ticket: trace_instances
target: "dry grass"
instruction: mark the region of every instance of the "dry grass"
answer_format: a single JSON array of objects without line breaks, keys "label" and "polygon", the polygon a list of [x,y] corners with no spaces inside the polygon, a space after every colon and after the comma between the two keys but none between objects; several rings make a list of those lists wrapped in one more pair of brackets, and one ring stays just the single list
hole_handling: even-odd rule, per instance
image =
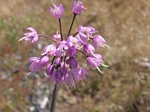
[{"label": "dry grass", "polygon": [[[74,25],[74,28],[81,24],[94,26],[106,40],[111,49],[104,48],[99,51],[103,56],[105,61],[110,67],[104,70],[104,75],[98,76],[96,71],[92,70],[90,75],[86,81],[86,86],[84,90],[78,84],[78,91],[73,91],[69,98],[76,98],[75,104],[71,104],[67,101],[64,102],[62,94],[59,94],[58,106],[61,112],[110,112],[150,112],[150,92],[149,87],[150,83],[150,67],[140,63],[150,63],[150,14],[150,1],[148,0],[94,0],[94,2],[87,2],[86,0],[82,0],[87,9],[77,19]],[[25,76],[27,69],[27,63],[26,61],[29,56],[38,55],[42,51],[35,46],[37,45],[24,44],[23,42],[19,43],[17,41],[23,34],[28,26],[34,27],[38,32],[51,35],[52,34],[59,30],[57,22],[49,13],[49,8],[50,4],[49,0],[26,0],[22,1],[12,0],[1,0],[0,17],[0,63],[0,102],[1,100],[0,111],[4,112],[26,112],[29,110],[23,109],[24,105],[29,105],[29,102],[24,97],[28,94],[33,94],[30,89],[34,86],[33,82]],[[64,0],[63,3],[68,12],[64,14],[62,19],[64,35],[67,35],[67,31],[71,21],[71,12],[69,12],[71,1]],[[49,42],[39,39],[42,44],[42,47]],[[60,91],[65,95],[69,94],[62,88]],[[27,83],[22,83],[25,77]],[[74,33],[77,29],[73,29]],[[57,3],[58,3],[62,0],[58,0]]]}]

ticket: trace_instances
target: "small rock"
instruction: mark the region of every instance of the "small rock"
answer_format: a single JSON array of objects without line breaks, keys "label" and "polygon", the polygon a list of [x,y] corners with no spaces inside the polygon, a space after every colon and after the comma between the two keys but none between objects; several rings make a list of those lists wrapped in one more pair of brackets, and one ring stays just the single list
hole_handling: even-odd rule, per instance
[{"label": "small rock", "polygon": [[73,104],[72,105],[77,103],[77,101],[76,97],[69,97],[67,101],[69,104]]},{"label": "small rock", "polygon": [[143,36],[137,35],[138,36],[134,36],[136,37],[134,38],[143,39]]},{"label": "small rock", "polygon": [[5,74],[3,74],[1,77],[2,80],[5,80],[9,77]]},{"label": "small rock", "polygon": [[33,106],[31,106],[30,109],[31,112],[35,110],[35,107]]},{"label": "small rock", "polygon": [[49,99],[48,98],[47,96],[43,98],[42,101],[39,101],[40,107],[41,109],[45,109]]}]

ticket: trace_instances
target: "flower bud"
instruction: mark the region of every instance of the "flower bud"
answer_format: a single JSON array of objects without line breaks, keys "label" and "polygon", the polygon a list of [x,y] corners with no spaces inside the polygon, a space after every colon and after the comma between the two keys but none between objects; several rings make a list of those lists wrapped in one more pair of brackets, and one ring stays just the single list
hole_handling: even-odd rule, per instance
[{"label": "flower bud", "polygon": [[72,68],[76,68],[77,66],[77,60],[73,57],[69,57],[66,59],[66,63],[69,64],[70,67]]},{"label": "flower bud", "polygon": [[46,68],[46,74],[49,76],[51,76],[54,70],[54,65],[48,64]]},{"label": "flower bud", "polygon": [[40,58],[40,62],[39,62],[41,66],[45,66],[48,62],[49,61],[49,57],[47,56],[43,56]]}]

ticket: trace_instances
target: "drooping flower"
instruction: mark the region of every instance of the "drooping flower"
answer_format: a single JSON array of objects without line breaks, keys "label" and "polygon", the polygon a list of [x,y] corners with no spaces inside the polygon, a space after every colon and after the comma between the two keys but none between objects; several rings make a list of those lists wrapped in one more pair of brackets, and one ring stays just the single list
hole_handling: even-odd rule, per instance
[{"label": "drooping flower", "polygon": [[67,55],[71,57],[75,56],[77,51],[75,46],[71,46],[73,47],[69,47],[67,51]]},{"label": "drooping flower", "polygon": [[74,75],[74,79],[77,81],[83,80],[82,81],[86,78],[86,74],[88,74],[88,72],[85,68],[81,67],[74,69],[73,68]]},{"label": "drooping flower", "polygon": [[53,5],[53,9],[51,6],[50,8],[50,12],[52,15],[54,17],[58,19],[61,17],[64,11],[64,8],[62,4],[60,2],[59,6],[56,6],[53,2],[52,0],[51,1]]},{"label": "drooping flower", "polygon": [[70,71],[69,69],[63,78],[63,81],[66,86],[68,89],[68,91],[70,86],[74,86],[75,90],[76,89],[74,77],[73,74],[74,76],[72,69]]},{"label": "drooping flower", "polygon": [[53,62],[53,64],[55,64],[56,65],[61,63],[62,62],[62,58],[58,57],[56,57]]},{"label": "drooping flower", "polygon": [[100,66],[100,65],[102,62],[102,56],[98,54],[94,54],[94,56],[90,56],[86,58],[87,63],[91,68],[95,68],[99,66]]},{"label": "drooping flower", "polygon": [[37,57],[32,57],[28,59],[28,62],[32,62],[40,59]]},{"label": "drooping flower", "polygon": [[42,64],[41,66],[39,58],[35,57],[31,57],[31,59],[30,57],[28,61],[31,62],[30,67],[29,65],[30,72],[27,74],[29,75],[33,73],[35,73],[41,70],[42,68]]},{"label": "drooping flower", "polygon": [[44,53],[42,55],[54,56],[56,51],[56,46],[53,44],[49,44],[51,45],[47,45],[44,49]]},{"label": "drooping flower", "polygon": [[106,42],[104,38],[99,35],[94,35],[96,36],[93,36],[92,40],[92,44],[95,48],[99,48],[101,45],[102,47],[106,45]]},{"label": "drooping flower", "polygon": [[48,63],[49,59],[49,57],[45,55],[46,56],[41,56],[40,60],[39,64],[40,62],[40,65],[44,66]]},{"label": "drooping flower", "polygon": [[81,13],[84,7],[82,2],[79,1],[81,0],[75,1],[77,0],[74,0],[74,2],[72,6],[72,12],[77,15]]},{"label": "drooping flower", "polygon": [[66,41],[61,41],[58,46],[55,53],[57,56],[65,56],[66,54],[66,52],[69,48],[69,46],[68,46]]},{"label": "drooping flower", "polygon": [[78,64],[77,65],[77,60],[73,57],[67,57],[66,62],[68,65],[69,63],[70,68],[74,69],[75,68],[76,68]]},{"label": "drooping flower", "polygon": [[67,44],[72,47],[73,46],[75,46],[75,48],[80,48],[81,44],[82,46],[82,40],[81,42],[80,38],[72,37],[74,36],[69,36],[67,39]]},{"label": "drooping flower", "polygon": [[61,35],[60,34],[56,34],[52,36],[52,39],[56,40],[58,42],[62,41],[61,40]]},{"label": "drooping flower", "polygon": [[75,81],[76,82],[80,81],[84,82],[82,81],[86,78],[86,74],[88,74],[88,71],[84,68],[81,67],[77,68],[68,70],[66,74],[63,79],[63,81],[68,89],[69,89],[70,86],[72,86],[76,89]]},{"label": "drooping flower", "polygon": [[34,43],[38,41],[38,35],[36,31],[36,30],[31,27],[26,28],[31,32],[29,32],[24,34],[24,38],[23,36],[20,40],[19,38],[19,41],[24,40],[29,42]]},{"label": "drooping flower", "polygon": [[77,47],[81,46],[85,43],[81,38],[78,33],[75,37],[78,41],[79,46]]},{"label": "drooping flower", "polygon": [[86,44],[83,46],[83,50],[85,54],[90,55],[94,54],[95,50],[95,48],[90,44]]},{"label": "drooping flower", "polygon": [[72,36],[70,36],[67,38],[67,42],[69,46],[72,46],[77,44],[78,42],[78,40]]},{"label": "drooping flower", "polygon": [[65,74],[67,71],[67,66],[66,62],[62,62],[60,65],[60,69],[63,74]]},{"label": "drooping flower", "polygon": [[93,36],[91,35],[97,31],[92,27],[86,27],[80,26],[78,29],[78,33],[82,41],[87,42],[87,41],[89,38],[89,37]]},{"label": "drooping flower", "polygon": [[51,76],[54,70],[54,65],[52,64],[48,64],[46,68],[46,74],[49,76]]},{"label": "drooping flower", "polygon": [[53,83],[57,84],[61,84],[62,82],[63,74],[60,69],[59,67],[56,71],[54,71],[50,77],[50,79],[51,79]]}]

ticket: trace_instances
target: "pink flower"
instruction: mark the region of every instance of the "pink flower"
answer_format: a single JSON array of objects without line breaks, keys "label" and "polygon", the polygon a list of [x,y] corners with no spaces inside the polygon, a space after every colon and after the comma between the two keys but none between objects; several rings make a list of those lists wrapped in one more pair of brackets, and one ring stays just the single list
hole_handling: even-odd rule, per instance
[{"label": "pink flower", "polygon": [[40,62],[39,58],[35,57],[30,57],[32,58],[28,58],[30,59],[27,61],[32,62],[30,66],[29,65],[30,72],[27,74],[29,75],[33,73],[35,73],[41,70],[42,69],[42,65],[38,62]]},{"label": "pink flower", "polygon": [[80,26],[78,29],[78,33],[82,41],[87,42],[87,41],[89,38],[89,37],[93,36],[91,35],[97,31],[92,27],[86,27]]},{"label": "pink flower", "polygon": [[75,46],[71,46],[73,47],[69,47],[67,51],[67,55],[71,57],[75,56],[76,55],[76,51],[77,51]]},{"label": "pink flower", "polygon": [[69,36],[67,39],[67,44],[70,46],[75,46],[75,48],[80,48],[82,44],[82,40],[81,42],[80,38],[72,37],[74,36]]},{"label": "pink flower", "polygon": [[71,86],[75,86],[73,87],[76,88],[74,78],[73,74],[74,75],[72,71],[72,68],[70,71],[69,69],[63,78],[63,81],[67,87],[69,91],[69,87]]},{"label": "pink flower", "polygon": [[88,74],[88,72],[85,68],[79,67],[80,68],[72,69],[68,70],[65,76],[64,77],[63,81],[66,85],[68,89],[71,85],[72,86],[76,89],[75,82],[77,81],[81,81],[82,79],[82,81],[86,78],[86,74]]},{"label": "pink flower", "polygon": [[73,69],[74,75],[74,79],[77,81],[83,80],[82,81],[86,78],[86,74],[88,74],[88,71],[84,68],[80,67],[76,69]]},{"label": "pink flower", "polygon": [[65,74],[67,71],[67,66],[66,62],[62,62],[60,65],[60,69],[63,74]]},{"label": "pink flower", "polygon": [[102,62],[102,56],[98,54],[94,54],[94,56],[90,56],[86,58],[88,59],[86,59],[88,65],[92,68],[97,68],[99,65],[100,67],[100,65]]},{"label": "pink flower", "polygon": [[56,50],[56,51],[55,55],[59,56],[63,56],[66,55],[66,52],[69,48],[69,46],[68,46],[66,41],[61,41],[58,46]]},{"label": "pink flower", "polygon": [[50,12],[52,15],[54,17],[58,19],[61,17],[64,11],[63,5],[61,4],[60,3],[58,7],[54,4],[52,0],[51,0],[54,8],[50,7]]},{"label": "pink flower", "polygon": [[78,47],[83,45],[84,43],[84,42],[80,37],[78,33],[75,37],[78,41],[78,45],[80,45]]},{"label": "pink flower", "polygon": [[49,61],[49,57],[47,56],[43,56],[40,58],[40,62],[39,62],[41,66],[45,66],[48,62]]},{"label": "pink flower", "polygon": [[66,63],[69,64],[70,68],[74,68],[73,69],[77,67],[78,63],[77,65],[77,60],[73,57],[69,57],[66,59]]},{"label": "pink flower", "polygon": [[27,28],[30,32],[24,34],[24,35],[25,36],[18,40],[20,41],[24,39],[24,40],[29,42],[34,43],[38,41],[38,35],[36,31],[37,30],[32,29],[34,28],[29,27]]},{"label": "pink flower", "polygon": [[51,45],[47,45],[44,49],[44,53],[42,55],[54,56],[56,51],[56,46],[53,44],[49,44]]},{"label": "pink flower", "polygon": [[46,68],[46,74],[49,76],[51,76],[54,70],[54,65],[50,64],[48,64]]},{"label": "pink flower", "polygon": [[77,45],[78,43],[78,39],[74,38],[73,36],[69,36],[67,39],[67,44],[70,46]]},{"label": "pink flower", "polygon": [[62,58],[61,58],[58,57],[54,59],[53,64],[55,64],[56,65],[61,63],[62,62]]},{"label": "pink flower", "polygon": [[105,38],[103,38],[99,35],[95,35],[94,37],[93,35],[92,44],[95,48],[97,48],[101,46],[104,47],[102,46],[106,45],[106,41],[103,39]]},{"label": "pink flower", "polygon": [[85,54],[90,55],[94,54],[95,50],[95,48],[90,44],[86,44],[83,46],[83,50]]},{"label": "pink flower", "polygon": [[77,0],[74,0],[74,2],[72,6],[72,12],[77,15],[81,13],[83,9],[83,7],[84,7],[82,2],[79,1],[81,0],[75,1]]},{"label": "pink flower", "polygon": [[28,62],[32,62],[40,59],[37,57],[32,57],[28,59]]},{"label": "pink flower", "polygon": [[63,74],[60,69],[57,69],[57,70],[53,72],[50,78],[54,84],[61,84],[62,82]]},{"label": "pink flower", "polygon": [[61,40],[61,35],[60,34],[56,34],[52,36],[52,39],[56,40],[58,42],[62,41]]}]

